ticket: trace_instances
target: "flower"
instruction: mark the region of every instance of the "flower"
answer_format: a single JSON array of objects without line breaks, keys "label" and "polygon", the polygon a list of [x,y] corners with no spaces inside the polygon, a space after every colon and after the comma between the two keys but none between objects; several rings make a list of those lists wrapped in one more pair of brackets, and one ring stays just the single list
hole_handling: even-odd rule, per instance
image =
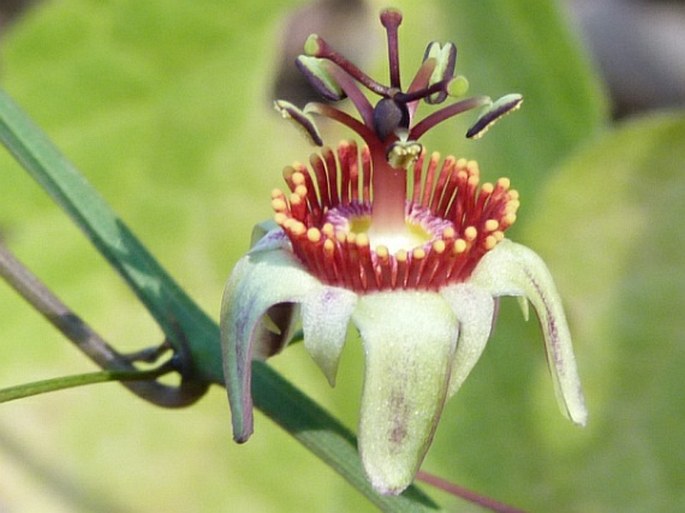
[{"label": "flower", "polygon": [[[303,129],[314,144],[324,145],[311,114],[336,119],[361,137],[365,145],[343,140],[335,149],[325,147],[310,157],[309,165],[297,163],[283,170],[287,191],[273,190],[271,198],[275,221],[257,226],[254,247],[236,265],[226,287],[220,316],[225,373],[235,439],[242,443],[252,434],[251,360],[273,355],[288,345],[300,317],[305,347],[333,386],[349,322],[358,328],[364,345],[365,369],[359,426],[359,450],[368,478],[379,493],[398,494],[411,483],[429,447],[446,400],[458,390],[480,357],[489,337],[499,296],[517,296],[527,319],[529,300],[536,311],[543,331],[549,367],[562,411],[575,423],[584,425],[587,417],[572,348],[571,338],[558,293],[545,263],[531,250],[505,238],[505,231],[514,223],[520,199],[507,178],[481,184],[477,162],[427,153],[418,140],[428,129],[455,115],[480,106],[486,109],[469,130],[466,137],[480,137],[492,123],[521,104],[521,95],[508,95],[494,102],[483,96],[471,97],[443,107],[416,123],[415,116],[420,101],[435,105],[466,92],[467,80],[455,74],[456,46],[430,43],[421,66],[405,93],[400,82],[397,43],[401,14],[389,8],[380,14],[388,35],[390,87],[377,83],[332,49],[320,36],[311,35],[297,64],[321,94],[332,102],[348,97],[360,115],[360,120],[327,103],[310,103],[302,110],[287,102],[276,102],[277,109]],[[358,87],[358,83],[382,98],[373,107]]]}]

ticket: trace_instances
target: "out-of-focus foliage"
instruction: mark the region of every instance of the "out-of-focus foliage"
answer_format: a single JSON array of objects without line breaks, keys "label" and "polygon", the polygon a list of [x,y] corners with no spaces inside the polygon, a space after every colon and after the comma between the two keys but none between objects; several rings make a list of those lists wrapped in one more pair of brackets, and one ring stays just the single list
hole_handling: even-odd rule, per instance
[{"label": "out-of-focus foliage", "polygon": [[[579,511],[676,511],[685,507],[684,479],[681,470],[685,457],[684,402],[682,372],[685,362],[685,319],[681,313],[685,298],[685,228],[677,222],[685,213],[685,115],[655,115],[626,123],[574,155],[548,181],[542,195],[541,211],[551,215],[537,217],[527,232],[554,267],[575,328],[577,346],[583,362],[592,420],[584,437],[573,437],[578,445],[567,452],[571,465],[581,470],[568,485],[565,499]],[[562,227],[567,244],[555,244],[551,235]],[[556,446],[559,442],[544,433],[544,446]]]},{"label": "out-of-focus foliage", "polygon": [[[614,130],[606,127],[601,89],[552,3],[540,1],[412,2],[396,1],[406,16],[400,35],[404,70],[413,68],[429,39],[455,39],[460,51],[457,71],[470,77],[473,94],[521,93],[527,98],[521,111],[502,120],[482,142],[462,139],[471,117],[444,127],[428,143],[430,149],[479,159],[488,180],[506,174],[522,192],[521,225],[513,233],[547,258],[568,304],[591,416],[588,429],[575,429],[557,413],[535,322],[524,325],[514,305],[504,301],[496,335],[465,387],[447,408],[425,468],[497,498],[537,511],[672,511],[684,507],[678,462],[683,461],[683,408],[677,373],[683,362],[677,307],[683,303],[683,229],[677,224],[685,145],[683,122],[673,116],[648,119]],[[235,2],[48,0],[31,12],[2,39],[1,84],[28,111],[204,308],[217,313],[223,282],[248,243],[251,225],[270,215],[268,198],[283,166],[310,153],[305,141],[269,108],[280,27],[288,5],[270,0]],[[373,508],[331,471],[263,417],[257,417],[256,434],[245,447],[232,444],[225,392],[217,387],[197,406],[177,413],[153,409],[114,384],[29,399],[0,406],[0,510],[125,512],[130,511],[367,511]],[[71,305],[117,346],[130,349],[160,342],[161,335],[128,291],[71,224],[6,155],[0,156],[0,228],[11,247]],[[5,287],[0,287],[0,386],[91,369],[52,329]],[[332,391],[299,345],[274,360],[273,364],[351,426],[356,422],[362,360],[355,335],[350,337],[337,388]],[[381,46],[365,57],[380,60],[385,50]],[[458,511],[464,504],[445,498],[445,505]]]}]

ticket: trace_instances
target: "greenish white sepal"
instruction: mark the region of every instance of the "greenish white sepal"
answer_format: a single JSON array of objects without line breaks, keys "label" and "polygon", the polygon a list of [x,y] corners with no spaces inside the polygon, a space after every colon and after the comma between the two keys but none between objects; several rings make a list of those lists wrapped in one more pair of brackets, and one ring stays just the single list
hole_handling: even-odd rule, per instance
[{"label": "greenish white sepal", "polygon": [[348,324],[357,302],[357,294],[344,288],[327,286],[313,291],[305,297],[302,306],[302,318],[305,348],[323,372],[331,386],[335,385],[336,376],[341,353],[345,342]]},{"label": "greenish white sepal", "polygon": [[524,296],[531,302],[538,316],[543,333],[548,363],[553,381],[557,399],[563,413],[576,424],[585,425],[587,421],[587,413],[573,350],[571,337],[561,300],[551,275],[543,260],[534,252],[528,248],[505,239],[483,257],[472,274],[470,282],[483,287],[494,296]]},{"label": "greenish white sepal", "polygon": [[415,291],[395,291],[368,294],[361,297],[353,315],[353,321],[360,331],[365,353],[365,374],[359,428],[359,447],[364,467],[375,489],[384,494],[398,494],[410,484],[430,444],[446,398],[448,382],[458,334],[457,319],[447,303],[438,293]]},{"label": "greenish white sepal", "polygon": [[268,220],[254,226],[251,236],[250,254],[263,251],[290,248],[290,243],[286,235],[280,227],[272,220]]},{"label": "greenish white sepal", "polygon": [[279,319],[280,327],[277,333],[261,320],[276,304],[301,302],[307,293],[321,287],[320,282],[311,276],[288,250],[274,250],[249,254],[239,260],[234,269],[224,291],[220,319],[224,374],[232,415],[234,439],[242,443],[250,437],[253,428],[251,386],[251,363],[253,359],[265,358],[279,351],[287,344],[292,333],[292,319]]},{"label": "greenish white sepal", "polygon": [[455,314],[459,323],[459,335],[449,383],[448,398],[455,394],[464,382],[479,359],[486,345],[492,330],[493,318],[495,311],[495,302],[491,295],[485,290],[466,283],[444,287],[440,292]]}]

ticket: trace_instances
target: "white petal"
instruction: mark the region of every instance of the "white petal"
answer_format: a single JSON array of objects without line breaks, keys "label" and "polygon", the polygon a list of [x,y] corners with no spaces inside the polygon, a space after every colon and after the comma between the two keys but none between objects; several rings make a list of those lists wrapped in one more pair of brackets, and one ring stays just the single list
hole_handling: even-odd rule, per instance
[{"label": "white petal", "polygon": [[220,323],[224,373],[232,416],[234,438],[241,442],[246,440],[252,432],[251,364],[253,357],[266,357],[279,349],[289,341],[291,322],[287,323],[282,333],[276,333],[261,321],[271,306],[286,303],[299,303],[309,292],[323,288],[322,284],[301,267],[289,251],[282,250],[256,252],[243,257],[236,265],[225,288],[222,303]]},{"label": "white petal", "polygon": [[352,319],[360,331],[365,351],[365,373],[359,430],[359,445],[364,467],[375,489],[384,494],[398,494],[411,483],[430,444],[445,401],[451,364],[458,334],[457,320],[446,301],[438,293],[411,291],[395,291],[363,295],[359,300]]},{"label": "white petal", "polygon": [[483,257],[470,278],[471,283],[486,288],[493,296],[510,295],[527,297],[536,310],[544,336],[548,362],[554,383],[556,395],[563,413],[577,424],[586,425],[587,414],[573,351],[571,337],[561,301],[550,273],[542,259],[534,252],[526,247],[505,239]]},{"label": "white petal", "polygon": [[302,304],[302,317],[305,348],[324,373],[330,384],[334,386],[341,352],[343,348],[350,318],[357,302],[357,294],[346,289],[335,287],[326,287],[321,290],[315,290],[305,298]]},{"label": "white petal", "polygon": [[451,373],[448,395],[449,398],[460,388],[482,354],[491,333],[495,306],[495,301],[488,291],[468,283],[463,283],[442,288],[440,292],[447,301],[454,312],[459,322],[459,336]]}]

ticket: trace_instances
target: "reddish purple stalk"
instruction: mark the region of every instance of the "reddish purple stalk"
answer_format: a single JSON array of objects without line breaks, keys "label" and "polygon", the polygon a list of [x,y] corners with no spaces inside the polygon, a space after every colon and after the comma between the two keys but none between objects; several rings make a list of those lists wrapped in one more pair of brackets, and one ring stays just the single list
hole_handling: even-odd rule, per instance
[{"label": "reddish purple stalk", "polygon": [[425,483],[457,497],[490,510],[496,513],[526,513],[525,511],[509,505],[500,502],[445,480],[439,477],[423,471],[419,471],[416,476],[417,480],[423,481]]}]

